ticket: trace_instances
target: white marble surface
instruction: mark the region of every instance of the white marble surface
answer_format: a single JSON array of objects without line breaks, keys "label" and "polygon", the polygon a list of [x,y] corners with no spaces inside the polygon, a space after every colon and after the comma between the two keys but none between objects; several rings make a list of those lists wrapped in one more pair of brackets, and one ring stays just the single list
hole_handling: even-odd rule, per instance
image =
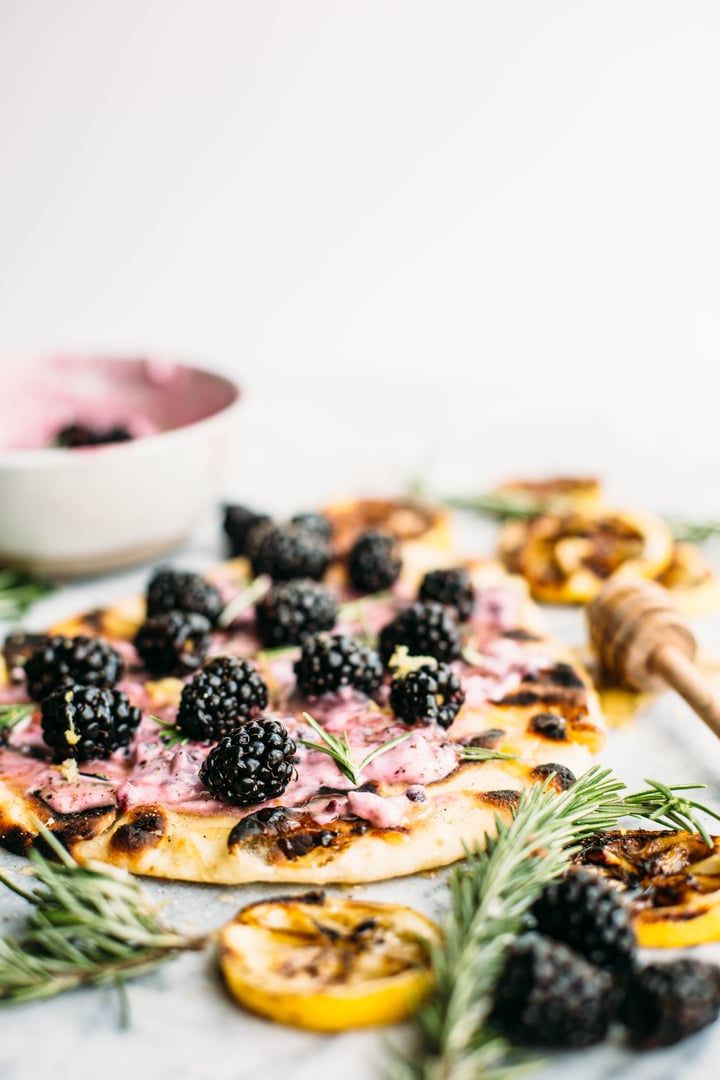
[{"label": "white marble surface", "polygon": [[[230,1001],[218,979],[212,946],[202,954],[182,956],[157,973],[129,984],[131,1020],[128,1030],[120,1030],[118,1000],[110,989],[81,991],[4,1013],[0,1043],[0,1076],[5,1080],[34,1080],[43,1075],[60,1080],[92,1080],[99,1075],[111,1080],[131,1075],[156,1080],[234,1080],[261,1077],[265,1080],[328,1080],[339,1075],[350,1080],[377,1080],[382,1076],[389,1042],[404,1043],[410,1035],[406,1028],[325,1037],[277,1027],[243,1013]],[[644,777],[651,776],[675,783],[700,782],[708,784],[708,801],[720,807],[720,751],[714,738],[677,699],[667,694],[625,730],[612,732],[602,760],[612,765],[631,787],[641,786]],[[581,1071],[588,1080],[623,1076],[630,1080],[699,1079],[711,1074],[720,1049],[720,1024],[675,1048],[638,1057],[614,1043],[579,1054],[553,1056],[539,1076],[575,1078]],[[150,892],[165,904],[169,922],[208,931],[221,925],[243,904],[278,891],[271,886],[220,888],[148,881]],[[37,605],[26,623],[34,628],[94,602],[125,595],[142,586],[149,569],[143,566],[118,576],[76,583]],[[408,902],[437,918],[448,902],[443,871],[438,873],[349,889],[353,895]],[[171,556],[178,566],[205,567],[222,553],[217,518],[208,515],[186,546]],[[574,610],[547,609],[547,624],[568,643],[581,644],[585,631],[581,615]],[[467,518],[456,519],[458,541],[467,551],[489,552],[494,528]],[[705,617],[694,624],[703,646],[720,657],[720,617]],[[11,932],[24,903],[10,894],[0,893],[0,928]],[[288,482],[283,497],[288,512],[314,503],[297,501]],[[0,852],[0,865],[22,873],[23,860]],[[720,946],[704,950],[720,961]],[[277,491],[277,513],[283,512],[282,499]],[[261,396],[255,414],[262,420]]]}]

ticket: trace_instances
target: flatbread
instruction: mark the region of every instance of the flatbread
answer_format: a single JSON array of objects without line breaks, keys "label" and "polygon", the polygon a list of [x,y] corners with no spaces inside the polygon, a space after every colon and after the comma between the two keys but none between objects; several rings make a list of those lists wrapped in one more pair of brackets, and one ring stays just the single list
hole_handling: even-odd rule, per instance
[{"label": "flatbread", "polygon": [[[566,649],[543,634],[538,615],[523,582],[506,574],[495,562],[468,563],[477,594],[476,611],[467,626],[466,654],[472,662],[454,662],[466,692],[466,701],[448,731],[429,724],[415,724],[412,736],[370,766],[355,790],[326,755],[298,746],[297,777],[280,797],[258,807],[229,807],[209,797],[196,777],[198,764],[210,748],[199,743],[167,749],[153,713],[166,722],[173,720],[182,685],[178,679],[151,680],[140,667],[130,641],[143,615],[143,600],[135,598],[80,616],[52,629],[53,633],[101,635],[123,652],[129,671],[119,686],[144,711],[142,725],[128,750],[116,751],[108,762],[80,763],[79,772],[52,764],[43,749],[37,718],[10,733],[0,751],[0,841],[11,850],[26,851],[37,837],[37,818],[60,837],[80,863],[96,858],[139,874],[178,880],[235,884],[246,882],[350,883],[375,881],[450,864],[495,827],[496,815],[509,815],[524,786],[551,775],[559,791],[589,766],[605,740],[599,706],[586,674]],[[293,736],[304,732],[304,710],[349,733],[358,761],[371,747],[409,729],[398,722],[381,690],[376,703],[353,691],[316,700],[300,698],[294,685],[293,652],[274,656],[259,649],[250,615],[213,637],[212,653],[251,656],[265,676],[272,696],[266,713],[282,721]],[[341,630],[374,633],[416,596],[406,577],[388,598],[366,599]],[[230,598],[246,585],[248,569],[244,559],[228,562],[209,574]],[[23,647],[17,640],[8,650],[10,672],[0,690],[5,701],[27,700],[15,662]],[[472,743],[516,758],[469,762],[459,760],[457,746]],[[447,565],[449,556],[436,551],[438,563]]]}]

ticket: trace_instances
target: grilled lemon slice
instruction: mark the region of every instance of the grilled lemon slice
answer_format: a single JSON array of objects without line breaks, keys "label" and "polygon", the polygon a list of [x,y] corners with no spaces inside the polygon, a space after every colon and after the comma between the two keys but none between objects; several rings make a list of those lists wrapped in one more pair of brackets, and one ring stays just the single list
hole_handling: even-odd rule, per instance
[{"label": "grilled lemon slice", "polygon": [[606,579],[617,574],[646,578],[655,578],[668,566],[672,558],[673,542],[669,527],[660,519],[651,514],[607,509],[595,514],[541,515],[527,522],[510,522],[501,532],[499,550],[506,567],[526,578],[533,596],[540,601],[552,603],[584,603],[594,598]]},{"label": "grilled lemon slice", "polygon": [[626,894],[639,946],[651,947],[680,947],[720,940],[720,837],[712,837],[712,846],[707,845],[699,835],[683,832],[629,830],[602,833],[588,841],[576,861],[613,879]]},{"label": "grilled lemon slice", "polygon": [[346,554],[363,532],[376,529],[388,532],[395,536],[404,546],[417,543],[443,549],[450,547],[450,521],[448,511],[441,507],[410,499],[373,499],[367,498],[338,502],[325,507],[322,513],[333,525],[333,546],[338,555]]},{"label": "grilled lemon slice", "polygon": [[247,1009],[281,1023],[326,1032],[397,1022],[406,1018],[431,987],[429,947],[440,939],[438,927],[419,913],[403,906],[359,901],[314,892],[262,902],[245,907],[220,933],[219,963],[230,993]]},{"label": "grilled lemon slice", "polygon": [[670,563],[657,578],[658,582],[670,591],[680,610],[687,615],[696,615],[719,610],[720,606],[720,585],[710,564],[698,547],[686,542],[675,542]]},{"label": "grilled lemon slice", "polygon": [[570,513],[595,513],[602,500],[602,490],[600,482],[597,478],[588,476],[556,476],[541,480],[518,479],[503,483],[495,489],[494,494],[514,500],[538,514],[547,513],[565,514]]}]

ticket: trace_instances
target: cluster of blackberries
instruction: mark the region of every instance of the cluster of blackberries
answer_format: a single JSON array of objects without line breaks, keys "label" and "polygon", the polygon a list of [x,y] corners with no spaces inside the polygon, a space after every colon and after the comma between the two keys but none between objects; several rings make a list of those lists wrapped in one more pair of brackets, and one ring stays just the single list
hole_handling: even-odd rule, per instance
[{"label": "cluster of blackberries", "polygon": [[254,575],[266,574],[276,582],[302,578],[318,581],[323,577],[331,559],[331,525],[322,515],[315,513],[299,513],[284,524],[274,523],[269,515],[255,512],[241,505],[225,505],[223,527],[232,557],[244,556],[249,558]]},{"label": "cluster of blackberries", "polygon": [[[323,577],[332,558],[338,554],[332,547],[332,524],[322,515],[316,512],[295,514],[285,525],[274,522],[269,515],[256,512],[242,505],[225,505],[223,527],[231,555],[248,557],[255,575],[267,574],[276,582],[302,578],[319,581]],[[368,530],[357,538],[344,560],[350,585],[360,593],[373,593],[389,588],[398,580],[402,565],[399,542],[395,536],[379,530]]]},{"label": "cluster of blackberries", "polygon": [[137,652],[147,670],[155,677],[187,675],[198,669],[207,655],[212,628],[216,625],[223,608],[222,598],[217,587],[196,573],[161,567],[155,571],[148,584],[146,595],[146,618],[135,636],[134,643]]},{"label": "cluster of blackberries", "polygon": [[632,1045],[643,1050],[668,1045],[703,1028],[717,1017],[720,1004],[720,972],[714,966],[688,959],[640,968],[630,916],[615,887],[591,871],[572,871],[546,888],[529,912],[533,929],[517,938],[507,951],[503,973],[498,981],[489,1023],[517,1044],[577,1048],[591,1045],[605,1039],[613,1023],[621,1022]]},{"label": "cluster of blackberries", "polygon": [[29,696],[41,704],[41,723],[44,741],[53,749],[55,761],[71,758],[80,761],[107,757],[118,748],[128,745],[140,721],[140,712],[115,685],[122,676],[124,668],[119,653],[101,639],[82,636],[72,637],[57,635],[47,638],[31,652],[25,664],[25,677]]}]

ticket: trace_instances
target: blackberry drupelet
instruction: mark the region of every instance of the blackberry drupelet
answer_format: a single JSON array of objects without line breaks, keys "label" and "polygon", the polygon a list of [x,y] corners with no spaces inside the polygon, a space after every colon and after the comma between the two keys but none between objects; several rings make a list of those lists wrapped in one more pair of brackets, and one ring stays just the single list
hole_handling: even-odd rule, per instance
[{"label": "blackberry drupelet", "polygon": [[140,626],[134,640],[134,645],[147,670],[155,676],[186,675],[196,670],[206,657],[210,641],[211,624],[206,617],[192,612],[173,611],[149,618]]},{"label": "blackberry drupelet", "polygon": [[215,741],[227,735],[241,723],[256,716],[266,707],[268,699],[267,685],[261,675],[249,661],[230,656],[212,658],[192,679],[183,689],[176,720],[177,728],[192,739],[202,741]]},{"label": "blackberry drupelet", "polygon": [[332,531],[332,525],[330,521],[320,513],[311,511],[299,513],[293,516],[290,520],[291,524],[304,528],[305,530],[318,535],[327,542],[331,541]]},{"label": "blackberry drupelet", "polygon": [[124,425],[116,424],[106,428],[94,428],[79,422],[67,425],[57,432],[54,442],[58,447],[71,448],[96,446],[133,440],[133,435]]},{"label": "blackberry drupelet", "polygon": [[231,557],[245,556],[248,536],[253,527],[262,523],[269,523],[271,519],[267,514],[259,514],[242,505],[235,505],[224,506],[223,530],[228,540]]},{"label": "blackberry drupelet", "polygon": [[404,723],[411,724],[420,721],[434,722],[447,729],[453,722],[465,698],[460,680],[447,664],[442,663],[434,667],[428,664],[406,674],[394,676],[390,688],[390,704],[397,717]]},{"label": "blackberry drupelet", "polygon": [[488,1019],[489,1023],[517,1044],[551,1047],[581,1048],[601,1041],[606,1037],[615,1010],[615,996],[612,992],[612,980],[608,974],[594,967],[582,957],[563,945],[536,934],[526,934],[516,939],[507,950],[503,972],[496,987],[494,1004]]},{"label": "blackberry drupelet", "polygon": [[148,616],[155,616],[174,611],[180,611],[202,615],[214,626],[223,608],[223,602],[217,587],[198,574],[193,572],[174,570],[168,567],[160,567],[154,573],[148,585],[146,599]]},{"label": "blackberry drupelet", "polygon": [[348,555],[348,573],[352,584],[359,592],[370,593],[377,592],[388,588],[396,582],[400,574],[402,563],[399,544],[395,536],[375,530],[370,530],[360,535],[353,545]]},{"label": "blackberry drupelet", "polygon": [[38,702],[57,688],[76,683],[91,686],[110,688],[123,676],[124,666],[120,654],[103,640],[84,636],[72,637],[57,635],[48,638],[32,652],[25,663],[24,670],[29,696]]},{"label": "blackberry drupelet", "polygon": [[330,560],[329,544],[322,537],[299,526],[290,524],[271,526],[260,531],[257,527],[253,529],[250,539],[255,540],[255,534],[259,533],[257,541],[248,552],[254,574],[266,574],[278,582],[298,578],[307,578],[318,580],[323,576]]},{"label": "blackberry drupelet", "polygon": [[462,567],[444,569],[436,569],[425,574],[419,588],[419,601],[434,601],[455,608],[460,621],[466,621],[472,613],[475,603],[475,592],[468,572]]},{"label": "blackberry drupelet", "polygon": [[380,631],[379,650],[383,661],[386,665],[399,645],[406,645],[411,655],[424,656],[432,656],[441,661],[450,661],[460,656],[460,636],[456,617],[453,610],[436,602],[416,602],[401,612]]},{"label": "blackberry drupelet", "polygon": [[705,1027],[717,1019],[720,1002],[720,970],[713,965],[688,958],[682,958],[673,962],[649,965],[637,974],[627,984],[624,1000],[620,1008],[620,1018],[626,1026],[630,1043],[638,1049],[650,1049],[673,1044]]},{"label": "blackberry drupelet", "polygon": [[383,674],[382,664],[376,652],[347,635],[322,632],[309,637],[303,644],[301,655],[294,666],[298,686],[302,693],[312,696],[333,692],[344,686],[351,687],[368,695],[372,694],[380,684]]},{"label": "blackberry drupelet", "polygon": [[584,956],[592,963],[618,976],[628,975],[633,969],[636,961],[636,939],[628,911],[616,889],[607,880],[589,871],[575,870],[548,885],[530,909],[530,914],[534,920],[539,933],[565,944]]},{"label": "blackberry drupelet", "polygon": [[300,579],[274,585],[256,605],[256,629],[261,642],[266,647],[277,647],[302,643],[309,635],[333,628],[338,616],[338,604],[330,590],[317,582],[307,579]]},{"label": "blackberry drupelet", "polygon": [[258,804],[281,795],[296,773],[293,763],[296,745],[282,724],[276,721],[260,717],[242,724],[223,738],[208,754],[200,769],[200,779],[214,797],[223,801],[242,806]]},{"label": "blackberry drupelet", "polygon": [[54,751],[54,761],[60,761],[71,758],[81,761],[107,757],[118,748],[128,745],[141,719],[141,711],[131,704],[126,694],[122,691],[94,686],[73,685],[55,690],[43,700],[41,707],[41,722],[44,740]]}]

